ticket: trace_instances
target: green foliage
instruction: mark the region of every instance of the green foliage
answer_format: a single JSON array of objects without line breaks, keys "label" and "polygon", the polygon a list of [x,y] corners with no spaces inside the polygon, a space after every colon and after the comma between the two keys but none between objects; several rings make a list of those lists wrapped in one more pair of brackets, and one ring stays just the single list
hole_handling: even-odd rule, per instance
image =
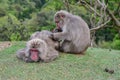
[{"label": "green foliage", "polygon": [[[36,31],[46,30],[50,30],[51,31],[54,27],[55,29],[55,24],[53,21],[53,19],[55,12],[62,9],[62,10],[66,10],[66,6],[65,5],[64,0],[0,0],[0,41],[8,40],[12,41],[19,40],[28,40],[31,34],[35,32]],[[114,45],[117,45],[115,44],[119,42],[114,40],[113,39],[117,33],[117,30],[114,29],[115,25],[113,21],[111,21],[107,26],[113,27],[111,28],[105,28],[96,32],[96,43],[99,43],[99,41],[108,41],[109,44],[109,41],[114,41]],[[78,3],[79,0],[68,0],[69,2],[70,12],[77,15],[81,16],[88,24],[91,28],[90,20],[89,16],[93,16],[94,15],[91,11],[91,15],[83,6],[79,6]],[[119,11],[118,5],[119,1],[120,0],[111,0],[109,1],[108,2],[108,7],[111,11],[115,11],[115,13],[114,13],[116,18],[119,18],[120,16],[118,13]],[[96,17],[96,21],[100,20],[99,19],[99,17]],[[95,1],[96,0],[92,0],[93,4]],[[89,4],[89,0],[88,1],[86,0]],[[116,10],[117,8],[118,10]],[[106,43],[105,45],[107,45]]]},{"label": "green foliage", "polygon": [[19,22],[19,21],[14,15],[10,14],[7,14],[9,15],[1,18],[0,19],[1,19],[0,22],[1,20],[0,24],[1,22],[0,27],[0,32],[1,32],[0,36],[1,36],[0,40],[2,41],[7,40],[11,41],[14,40],[18,40],[16,41],[21,40],[27,40],[29,36],[27,36],[31,34],[27,33],[28,31],[29,33],[29,29],[22,25],[21,26],[21,22]]},{"label": "green foliage", "polygon": [[2,17],[6,15],[6,11],[4,9],[0,8],[0,17]]},{"label": "green foliage", "polygon": [[107,42],[111,41],[109,42],[113,41],[113,39],[117,33],[117,30],[112,27],[113,28],[105,28],[97,31],[95,35],[96,37],[96,43],[98,43],[100,41],[106,41],[104,42],[109,41]]},{"label": "green foliage", "polygon": [[[46,30],[52,30],[55,26],[55,24],[53,22],[53,17],[55,13],[56,8],[57,9],[60,9],[62,4],[61,0],[54,0],[50,1],[44,0],[23,0],[25,1],[17,0],[18,1],[14,0],[2,0],[0,4],[0,6],[4,6],[0,8],[0,38],[1,41],[8,40],[13,41],[18,40],[16,41],[21,40],[28,40],[31,34],[35,32],[36,31],[40,31],[45,29]],[[59,2],[61,3],[58,3]]]},{"label": "green foliage", "polygon": [[20,34],[18,33],[12,33],[10,37],[10,40],[13,41],[18,41],[22,38],[20,38]]},{"label": "green foliage", "polygon": [[45,26],[47,27],[41,27],[41,30],[49,30],[49,31],[53,30],[54,27],[50,26],[52,27],[49,26]]},{"label": "green foliage", "polygon": [[0,17],[0,30],[1,28],[1,27],[5,25],[6,23],[7,25],[7,22],[8,16],[2,16],[4,17]]},{"label": "green foliage", "polygon": [[113,40],[120,40],[120,35],[118,34],[116,34]]},{"label": "green foliage", "polygon": [[103,48],[109,48],[116,49],[120,50],[120,38],[119,34],[116,34],[113,40],[114,41],[105,42],[107,41],[102,41],[102,43],[99,43],[99,46]]},{"label": "green foliage", "polygon": [[112,42],[101,41],[103,42],[99,42],[99,47],[104,48],[108,48],[108,49],[112,48],[111,45],[112,47]]},{"label": "green foliage", "polygon": [[54,11],[63,9],[63,5],[64,7],[63,3],[64,5],[63,1],[59,0],[48,0],[46,4],[44,5],[43,5],[42,9],[49,10],[54,10]]},{"label": "green foliage", "polygon": [[112,44],[112,48],[116,49],[120,49],[120,38],[119,34],[116,34],[116,35],[113,40]]},{"label": "green foliage", "polygon": [[116,49],[120,49],[120,40],[114,40],[112,44],[112,48]]}]

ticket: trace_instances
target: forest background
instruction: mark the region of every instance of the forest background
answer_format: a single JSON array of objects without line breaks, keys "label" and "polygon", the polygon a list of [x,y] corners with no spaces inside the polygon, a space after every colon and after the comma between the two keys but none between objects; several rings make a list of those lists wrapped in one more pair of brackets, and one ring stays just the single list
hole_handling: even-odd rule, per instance
[{"label": "forest background", "polygon": [[55,28],[55,24],[53,20],[54,15],[57,11],[61,10],[65,10],[70,12],[73,14],[81,16],[88,24],[91,31],[91,37],[92,45],[96,47],[119,49],[120,49],[120,1],[118,0],[0,0],[0,41],[27,41],[32,33],[37,32],[35,31],[47,30],[51,31],[52,30]]}]

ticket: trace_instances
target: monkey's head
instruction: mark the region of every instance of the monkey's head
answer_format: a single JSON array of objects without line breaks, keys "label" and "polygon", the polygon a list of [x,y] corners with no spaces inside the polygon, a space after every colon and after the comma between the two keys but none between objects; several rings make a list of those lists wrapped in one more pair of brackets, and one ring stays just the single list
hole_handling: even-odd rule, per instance
[{"label": "monkey's head", "polygon": [[62,28],[64,24],[65,22],[66,24],[66,20],[68,20],[71,14],[66,11],[62,10],[61,10],[57,12],[56,13],[54,17],[54,20],[56,24],[57,28],[58,29],[62,29]]},{"label": "monkey's head", "polygon": [[42,52],[42,54],[45,53],[46,53],[46,49],[47,45],[46,42],[40,39],[33,39],[27,42],[27,47],[29,50],[29,57],[32,61],[37,62],[40,60],[40,56],[39,56]]}]

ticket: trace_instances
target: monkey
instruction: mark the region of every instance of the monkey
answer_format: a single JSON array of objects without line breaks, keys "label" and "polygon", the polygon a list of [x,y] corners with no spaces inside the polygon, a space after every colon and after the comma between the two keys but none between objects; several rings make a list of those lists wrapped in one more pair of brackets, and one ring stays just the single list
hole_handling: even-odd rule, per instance
[{"label": "monkey", "polygon": [[17,52],[17,56],[20,60],[21,59],[26,62],[38,62],[40,61],[45,62],[49,62],[55,60],[57,57],[58,59],[59,54],[57,50],[55,49],[58,44],[51,39],[50,40],[49,35],[52,33],[48,31],[43,30],[45,31],[37,32],[33,33],[30,38],[30,40],[26,43],[26,47],[23,49],[18,50]]},{"label": "monkey", "polygon": [[[20,50],[17,52],[17,56],[20,59],[24,60],[25,62],[36,62],[39,61],[40,57],[39,56],[42,51],[41,49],[44,48],[45,49],[46,43],[43,40],[35,38],[35,39],[30,40],[26,43],[26,48]],[[39,47],[42,46],[42,48]],[[46,50],[45,50],[46,51]],[[46,53],[46,52],[45,53]]]},{"label": "monkey", "polygon": [[80,16],[74,15],[66,11],[62,10],[61,10],[57,12],[56,12],[54,16],[54,20],[58,29],[59,27],[61,30],[61,32],[53,32],[53,33],[50,37],[56,40],[61,41],[63,42],[60,42],[60,46],[59,50],[63,52],[70,53],[74,53],[81,54],[85,52],[90,45],[90,32],[89,28],[87,24]]},{"label": "monkey", "polygon": [[[43,40],[48,44],[46,45],[50,48],[48,48],[49,50],[47,51],[51,54],[48,56],[57,55],[56,57],[60,56],[59,55],[58,51],[57,51],[59,47],[59,42],[51,39],[49,36],[53,33],[51,32],[46,30],[42,30],[40,33],[39,31],[34,33],[34,34],[31,35],[30,39],[38,38]],[[53,56],[53,58],[54,58],[54,57]]]}]

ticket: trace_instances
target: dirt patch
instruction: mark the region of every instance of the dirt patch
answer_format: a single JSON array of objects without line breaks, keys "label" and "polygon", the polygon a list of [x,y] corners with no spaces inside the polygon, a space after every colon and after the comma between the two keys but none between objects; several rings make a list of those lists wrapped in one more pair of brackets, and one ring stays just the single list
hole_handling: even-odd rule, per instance
[{"label": "dirt patch", "polygon": [[0,42],[0,51],[6,48],[11,46],[12,44],[12,42],[6,41],[4,42]]}]

